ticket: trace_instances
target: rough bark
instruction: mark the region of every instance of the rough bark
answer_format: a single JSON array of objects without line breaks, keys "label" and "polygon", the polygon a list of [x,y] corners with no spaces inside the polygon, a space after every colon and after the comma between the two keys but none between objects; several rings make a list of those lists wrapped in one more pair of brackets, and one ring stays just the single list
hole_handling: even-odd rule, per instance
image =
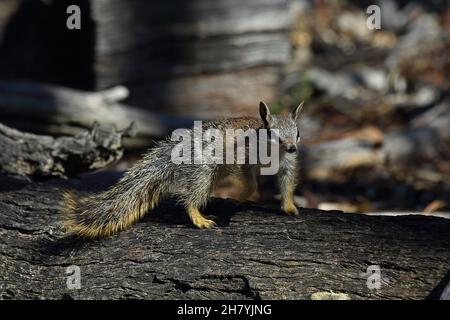
[{"label": "rough bark", "polygon": [[24,177],[40,177],[59,176],[64,177],[100,168],[117,161],[122,157],[123,151],[122,140],[124,136],[133,135],[133,129],[131,125],[123,131],[118,131],[111,125],[102,125],[95,123],[92,130],[84,132],[72,137],[62,137],[54,138],[50,136],[37,135],[23,132],[8,127],[0,123],[0,163],[0,170],[3,172]]},{"label": "rough bark", "polygon": [[[0,194],[0,298],[47,298],[58,299],[131,298],[164,299],[170,298],[283,299],[322,297],[332,293],[351,299],[411,299],[438,298],[448,281],[450,265],[450,220],[417,216],[389,217],[373,217],[355,214],[304,209],[299,217],[293,218],[281,214],[276,206],[251,203],[239,204],[231,200],[215,199],[208,206],[206,213],[215,214],[219,227],[211,230],[199,230],[192,227],[182,209],[173,205],[170,199],[132,228],[109,238],[89,241],[65,235],[61,227],[60,204],[61,190],[69,186],[80,186],[79,181],[57,181],[43,183],[17,184],[13,181],[8,182],[9,187]],[[381,265],[383,282],[380,290],[368,290],[363,274],[369,265]],[[66,268],[71,265],[79,265],[81,273],[81,290],[69,290],[66,286]]]}]

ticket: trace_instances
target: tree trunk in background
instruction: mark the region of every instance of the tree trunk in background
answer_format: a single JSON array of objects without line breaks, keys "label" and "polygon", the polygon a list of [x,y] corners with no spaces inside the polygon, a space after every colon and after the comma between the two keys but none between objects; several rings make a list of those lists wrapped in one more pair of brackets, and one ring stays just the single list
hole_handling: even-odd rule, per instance
[{"label": "tree trunk in background", "polygon": [[54,83],[85,90],[99,90],[122,84],[130,89],[130,98],[126,102],[166,113],[204,118],[256,113],[258,101],[262,99],[270,101],[274,96],[283,66],[288,62],[290,50],[288,34],[291,24],[287,0],[219,0],[215,1],[199,0],[142,1],[138,0],[114,0],[78,1],[82,15],[82,30],[67,30],[66,25],[68,0],[48,1],[26,1],[8,0],[1,4],[3,12],[0,16],[0,78],[24,78]]},{"label": "tree trunk in background", "polygon": [[119,1],[104,0],[92,2],[92,17],[96,24],[97,34],[95,72],[97,76],[97,86],[101,89],[119,84],[125,84],[131,89],[130,102],[174,114],[211,118],[233,114],[255,114],[259,99],[269,100],[273,98],[282,66],[288,62],[289,54],[288,30],[290,25],[287,0],[225,0],[213,1],[205,0],[183,1]]}]

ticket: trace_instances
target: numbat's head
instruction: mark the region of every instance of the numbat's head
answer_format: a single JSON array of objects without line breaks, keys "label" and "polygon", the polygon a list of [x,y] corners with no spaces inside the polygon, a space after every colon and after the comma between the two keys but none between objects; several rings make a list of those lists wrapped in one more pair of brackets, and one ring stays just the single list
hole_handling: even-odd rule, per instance
[{"label": "numbat's head", "polygon": [[277,139],[282,149],[289,153],[295,153],[297,150],[297,146],[300,141],[299,124],[300,116],[303,106],[303,102],[294,109],[290,114],[286,115],[272,115],[268,107],[264,102],[260,102],[260,115],[266,129],[277,129],[279,134],[278,137],[271,136],[271,139]]}]

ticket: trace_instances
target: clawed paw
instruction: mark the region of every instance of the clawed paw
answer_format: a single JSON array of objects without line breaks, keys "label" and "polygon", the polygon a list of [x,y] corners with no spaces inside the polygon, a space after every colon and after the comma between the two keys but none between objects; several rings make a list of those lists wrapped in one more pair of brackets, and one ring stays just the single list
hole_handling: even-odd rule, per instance
[{"label": "clawed paw", "polygon": [[215,222],[212,220],[211,220],[204,218],[198,218],[194,220],[193,223],[195,226],[201,229],[207,229],[212,228],[216,226],[217,226]]},{"label": "clawed paw", "polygon": [[288,205],[283,207],[282,210],[287,214],[293,216],[297,216],[299,215],[299,211],[296,207],[296,206],[292,204],[293,205]]}]

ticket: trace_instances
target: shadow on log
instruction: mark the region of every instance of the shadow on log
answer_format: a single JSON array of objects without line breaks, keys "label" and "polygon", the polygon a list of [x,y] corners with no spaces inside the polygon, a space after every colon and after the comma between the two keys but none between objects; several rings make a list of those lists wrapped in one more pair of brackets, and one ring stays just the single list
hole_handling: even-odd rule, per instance
[{"label": "shadow on log", "polygon": [[[437,298],[443,289],[443,280],[450,268],[450,220],[419,216],[387,217],[375,217],[332,211],[304,209],[298,219],[281,214],[277,206],[249,203],[239,204],[232,200],[213,199],[206,209],[206,213],[215,215],[219,228],[201,231],[192,227],[183,209],[175,206],[170,199],[130,229],[108,238],[89,241],[66,235],[61,228],[60,209],[61,189],[80,185],[80,180],[54,181],[15,186],[10,182],[11,190],[0,193],[0,298],[103,299],[133,298],[160,299],[307,299],[328,296],[333,293],[347,299],[412,299]],[[364,275],[369,265],[379,265],[381,269],[381,290],[368,289]],[[66,268],[72,265],[80,266],[81,290],[68,290],[66,283],[67,279]]]}]

